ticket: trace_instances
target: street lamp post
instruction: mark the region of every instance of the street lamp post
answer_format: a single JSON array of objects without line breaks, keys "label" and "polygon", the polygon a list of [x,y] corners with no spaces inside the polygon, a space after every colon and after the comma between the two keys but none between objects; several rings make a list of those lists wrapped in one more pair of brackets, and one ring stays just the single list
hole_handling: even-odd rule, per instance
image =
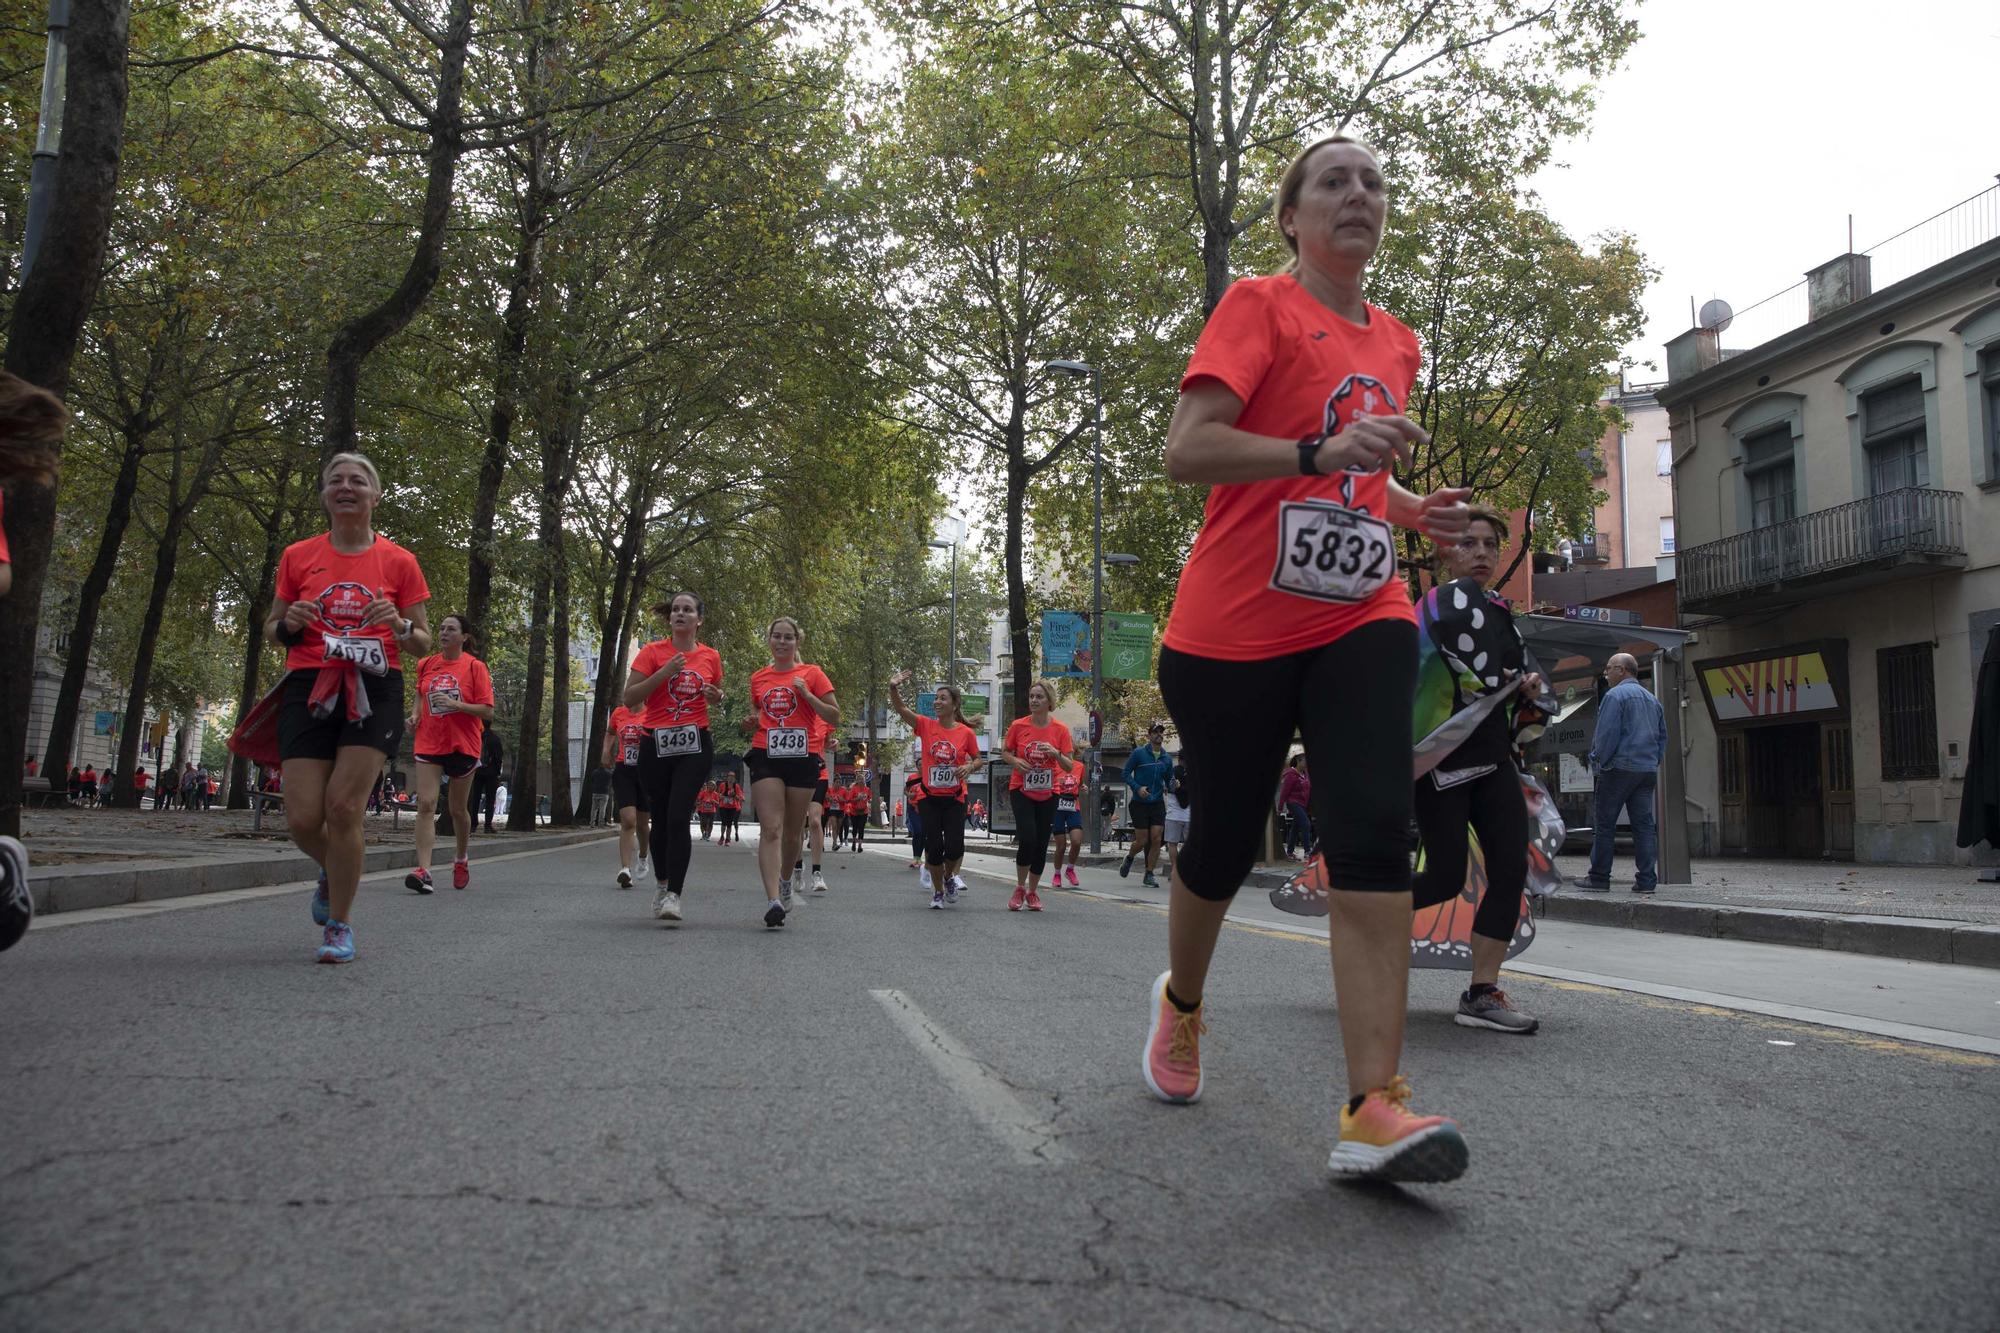
[{"label": "street lamp post", "polygon": [[69,21],[69,0],[50,0],[46,24],[47,39],[37,138],[32,157],[29,199],[22,244],[20,278],[24,280],[36,261],[55,193],[66,92],[67,32]]},{"label": "street lamp post", "polygon": [[946,655],[946,683],[956,688],[956,669],[959,660],[956,639],[956,563],[958,546],[964,535],[965,527],[963,521],[955,516],[950,516],[952,537],[947,540],[931,540],[926,544],[933,549],[950,549],[950,594],[947,650]]},{"label": "street lamp post", "polygon": [[1093,446],[1092,467],[1093,489],[1093,530],[1092,675],[1090,736],[1091,762],[1089,766],[1086,822],[1091,853],[1101,853],[1102,833],[1098,790],[1101,779],[1103,610],[1102,457],[1102,403],[1101,378],[1095,366],[1072,360],[1050,360],[1043,369],[1068,376],[1089,378],[1093,393]]}]

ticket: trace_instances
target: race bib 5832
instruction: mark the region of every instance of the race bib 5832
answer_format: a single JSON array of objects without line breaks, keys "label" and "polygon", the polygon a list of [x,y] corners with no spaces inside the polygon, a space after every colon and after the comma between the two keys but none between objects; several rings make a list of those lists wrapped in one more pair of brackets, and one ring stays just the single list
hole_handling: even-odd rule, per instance
[{"label": "race bib 5832", "polygon": [[1278,512],[1277,560],[1270,586],[1276,590],[1324,601],[1353,602],[1366,601],[1396,576],[1396,561],[1392,534],[1388,523],[1338,505],[1317,501],[1288,501],[1281,504]]}]

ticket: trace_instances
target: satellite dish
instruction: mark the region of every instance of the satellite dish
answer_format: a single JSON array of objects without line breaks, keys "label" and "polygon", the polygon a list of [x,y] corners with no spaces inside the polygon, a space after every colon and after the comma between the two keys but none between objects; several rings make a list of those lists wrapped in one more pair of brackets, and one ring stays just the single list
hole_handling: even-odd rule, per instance
[{"label": "satellite dish", "polygon": [[1698,321],[1701,328],[1718,334],[1728,329],[1733,319],[1733,311],[1728,302],[1718,298],[1707,302],[1700,308]]}]

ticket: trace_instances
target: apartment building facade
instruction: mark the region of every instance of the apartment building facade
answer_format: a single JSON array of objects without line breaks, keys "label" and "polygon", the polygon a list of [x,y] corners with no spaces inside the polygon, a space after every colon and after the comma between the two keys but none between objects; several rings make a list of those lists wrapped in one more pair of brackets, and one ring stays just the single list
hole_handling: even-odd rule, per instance
[{"label": "apartment building facade", "polygon": [[1937,863],[1968,860],[1954,845],[1979,656],[2000,616],[2000,239],[1988,239],[1875,291],[1868,254],[1844,254],[1807,275],[1805,323],[1746,350],[1724,352],[1716,330],[1693,329],[1669,345],[1669,381],[1657,394],[1669,420],[1680,624],[1697,632],[1683,659],[1690,839],[1697,853]]}]

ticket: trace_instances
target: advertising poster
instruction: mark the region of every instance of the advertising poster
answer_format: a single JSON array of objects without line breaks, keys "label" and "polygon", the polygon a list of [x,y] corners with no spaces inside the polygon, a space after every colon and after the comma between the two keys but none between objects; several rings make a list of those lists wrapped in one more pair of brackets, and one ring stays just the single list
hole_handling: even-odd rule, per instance
[{"label": "advertising poster", "polygon": [[1041,642],[1044,676],[1053,679],[1090,677],[1092,668],[1093,637],[1087,617],[1074,612],[1060,611],[1044,611],[1041,623]]},{"label": "advertising poster", "polygon": [[1107,613],[1105,618],[1104,655],[1103,673],[1106,679],[1131,680],[1146,680],[1152,677],[1154,634],[1153,618],[1149,615],[1132,613]]}]

